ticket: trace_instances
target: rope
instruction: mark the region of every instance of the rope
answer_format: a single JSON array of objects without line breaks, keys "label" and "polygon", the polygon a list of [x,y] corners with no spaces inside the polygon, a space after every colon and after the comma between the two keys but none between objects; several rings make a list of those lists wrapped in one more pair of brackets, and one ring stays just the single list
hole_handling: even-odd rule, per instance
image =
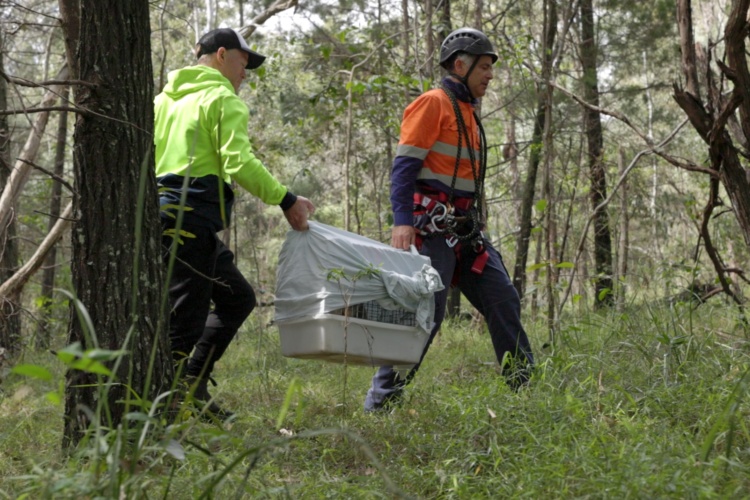
[{"label": "rope", "polygon": [[472,113],[479,129],[479,148],[480,158],[476,159],[473,146],[470,140],[468,129],[463,118],[458,101],[453,93],[444,83],[441,87],[449,98],[456,116],[458,133],[456,160],[449,193],[449,204],[453,204],[455,192],[455,186],[460,166],[462,145],[465,140],[467,146],[474,184],[474,197],[468,211],[472,221],[472,229],[470,233],[462,236],[457,234],[455,224],[447,224],[445,229],[431,234],[447,234],[461,241],[467,241],[481,235],[481,226],[483,222],[482,203],[477,204],[477,200],[483,199],[484,182],[487,163],[486,144],[486,137],[484,129],[476,113]]}]

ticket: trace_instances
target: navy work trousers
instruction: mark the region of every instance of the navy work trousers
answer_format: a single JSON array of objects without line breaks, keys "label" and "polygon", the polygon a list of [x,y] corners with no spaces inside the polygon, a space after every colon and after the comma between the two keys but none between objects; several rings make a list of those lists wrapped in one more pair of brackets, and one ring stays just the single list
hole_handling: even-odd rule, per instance
[{"label": "navy work trousers", "polygon": [[494,350],[509,385],[516,388],[527,382],[533,363],[533,357],[529,341],[520,321],[520,301],[498,251],[485,241],[488,260],[481,275],[471,271],[475,256],[469,244],[462,245],[459,260],[454,249],[448,246],[443,236],[423,240],[420,253],[430,257],[432,266],[438,271],[446,288],[435,294],[435,324],[418,363],[403,378],[390,366],[382,366],[375,375],[365,400],[365,411],[374,411],[399,400],[404,387],[413,379],[444,319],[449,286],[457,266],[459,274],[457,286],[467,299],[484,317],[487,323]]},{"label": "navy work trousers", "polygon": [[[184,368],[184,375],[209,377],[215,364],[223,355],[239,328],[255,307],[256,301],[253,289],[235,265],[233,253],[223,244],[212,230],[197,226],[187,226],[182,228],[196,237],[180,236],[182,243],[173,242],[177,245],[176,258],[169,285],[169,295],[171,308],[169,330],[171,348],[175,361],[181,361],[192,354]],[[173,243],[172,236],[163,236],[162,241],[165,265],[169,260],[170,247]]]}]

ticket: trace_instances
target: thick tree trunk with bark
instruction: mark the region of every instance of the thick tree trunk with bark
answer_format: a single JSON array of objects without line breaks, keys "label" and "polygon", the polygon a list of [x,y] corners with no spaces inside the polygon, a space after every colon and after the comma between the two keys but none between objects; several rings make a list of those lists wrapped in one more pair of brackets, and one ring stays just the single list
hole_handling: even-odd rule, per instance
[{"label": "thick tree trunk with bark", "polygon": [[[14,354],[20,350],[20,334],[19,295],[13,295],[6,297],[0,296],[0,348],[4,348],[7,353]],[[2,232],[3,237],[0,241],[0,281],[4,281],[14,274],[18,263],[18,253],[16,239],[15,218],[11,218],[7,224],[6,230]],[[0,115],[0,188],[5,189],[11,173],[12,168],[10,160],[10,131],[8,125],[7,115]],[[4,78],[0,78],[0,110],[7,110],[7,83]],[[0,70],[4,70],[4,39],[0,32]]]},{"label": "thick tree trunk with bark", "polygon": [[[594,302],[595,308],[613,305],[614,300],[612,276],[613,270],[611,234],[607,209],[603,208],[595,213],[594,226],[594,256],[596,277]],[[584,126],[587,139],[590,180],[590,201],[593,211],[607,198],[606,176],[602,160],[603,139],[600,112],[590,107],[583,107]],[[595,36],[593,4],[592,0],[581,0],[580,6],[581,20],[581,32],[580,55],[583,73],[584,99],[595,107],[599,108],[599,99],[597,65],[597,48]]]},{"label": "thick tree trunk with bark", "polygon": [[[127,411],[133,411],[131,390],[151,401],[160,393],[168,389],[172,375],[172,365],[164,329],[159,318],[162,284],[157,196],[153,168],[153,88],[150,43],[149,8],[147,0],[80,0],[80,17],[80,34],[71,37],[78,45],[76,65],[79,71],[78,78],[96,85],[92,87],[77,87],[75,95],[76,105],[86,107],[91,113],[78,116],[74,136],[74,162],[75,182],[74,213],[77,220],[73,234],[72,277],[76,295],[89,312],[95,330],[88,335],[71,310],[69,342],[80,342],[84,348],[124,349],[128,352],[108,393],[103,392],[95,376],[79,371],[68,371],[66,378],[64,446],[71,447],[78,443],[91,424],[86,408],[96,412],[105,397],[108,411],[93,415],[108,415],[103,425],[117,429]],[[139,187],[144,186],[142,220],[138,216]]]}]

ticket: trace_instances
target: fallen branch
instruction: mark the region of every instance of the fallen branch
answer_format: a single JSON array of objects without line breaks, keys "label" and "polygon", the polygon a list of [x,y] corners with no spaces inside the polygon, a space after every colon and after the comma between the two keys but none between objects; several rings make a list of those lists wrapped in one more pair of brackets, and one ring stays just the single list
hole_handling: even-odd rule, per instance
[{"label": "fallen branch", "polygon": [[72,203],[69,203],[51,230],[36,250],[33,256],[17,271],[10,278],[0,285],[0,299],[7,297],[12,297],[17,295],[37,270],[43,265],[48,253],[62,237],[65,231],[71,224],[70,216],[72,215]]}]

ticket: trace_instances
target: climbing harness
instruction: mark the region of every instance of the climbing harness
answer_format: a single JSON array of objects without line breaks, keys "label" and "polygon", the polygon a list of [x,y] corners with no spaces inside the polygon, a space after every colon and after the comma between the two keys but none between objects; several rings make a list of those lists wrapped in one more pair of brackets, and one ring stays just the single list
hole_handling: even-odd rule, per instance
[{"label": "climbing harness", "polygon": [[[457,258],[461,258],[463,244],[470,244],[472,251],[476,256],[472,265],[472,273],[481,274],[489,256],[486,251],[484,229],[484,215],[481,201],[484,195],[484,184],[486,168],[486,136],[478,116],[472,113],[479,129],[479,158],[476,158],[473,146],[457,100],[453,92],[443,84],[442,89],[450,99],[457,120],[458,134],[456,160],[449,193],[439,191],[429,192],[415,192],[414,197],[414,224],[417,230],[417,246],[421,248],[422,240],[440,236],[444,237],[448,246],[454,249]],[[466,142],[475,190],[473,197],[455,197],[455,190],[462,154],[462,145]],[[460,210],[464,215],[456,215],[456,209]]]}]

